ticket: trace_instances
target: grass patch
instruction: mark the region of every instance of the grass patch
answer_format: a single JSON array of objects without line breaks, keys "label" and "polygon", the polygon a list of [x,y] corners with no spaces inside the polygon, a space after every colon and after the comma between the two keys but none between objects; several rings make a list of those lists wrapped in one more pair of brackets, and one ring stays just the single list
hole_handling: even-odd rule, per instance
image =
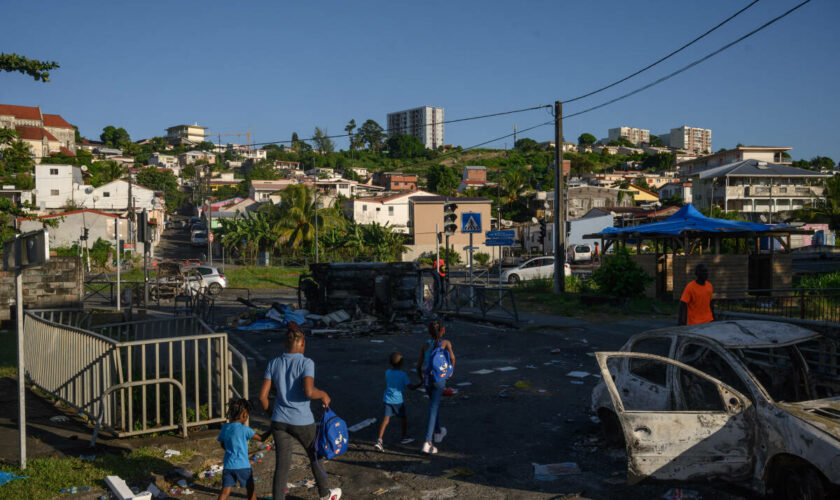
[{"label": "grass patch", "polygon": [[0,333],[0,377],[17,377],[17,344],[16,331],[1,330]]},{"label": "grass patch", "polygon": [[174,464],[187,461],[195,454],[195,450],[181,450],[182,455],[163,459],[163,450],[152,448],[140,448],[122,455],[112,454],[98,456],[92,460],[83,460],[79,458],[43,458],[29,460],[27,470],[22,471],[15,465],[0,462],[0,470],[11,472],[28,478],[15,480],[0,487],[0,497],[28,500],[52,499],[61,495],[60,489],[78,487],[107,488],[104,482],[105,477],[109,475],[117,475],[128,481],[144,479],[151,473],[164,473],[171,469]]},{"label": "grass patch", "polygon": [[273,266],[265,267],[249,266],[234,269],[230,269],[225,272],[230,287],[239,288],[261,289],[274,288],[285,286],[296,288],[298,285],[298,280],[299,276],[308,270],[302,267],[287,267]]}]

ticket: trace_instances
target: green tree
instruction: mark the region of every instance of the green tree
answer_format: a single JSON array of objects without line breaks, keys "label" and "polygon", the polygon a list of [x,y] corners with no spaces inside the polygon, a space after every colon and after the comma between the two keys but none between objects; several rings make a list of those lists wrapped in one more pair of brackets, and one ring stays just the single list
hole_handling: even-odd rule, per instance
[{"label": "green tree", "polygon": [[600,293],[611,296],[632,298],[644,295],[645,287],[655,279],[647,274],[631,257],[628,250],[623,247],[618,247],[614,254],[604,256],[601,266],[593,271],[592,278],[597,285]]},{"label": "green tree", "polygon": [[36,81],[49,82],[49,71],[60,68],[59,64],[53,61],[41,61],[24,57],[15,53],[8,54],[0,53],[0,71],[13,72],[19,72],[30,76]]},{"label": "green tree", "polygon": [[678,207],[682,207],[685,203],[685,199],[680,195],[675,193],[667,198],[661,200],[663,207],[669,207],[673,206]]},{"label": "green tree", "polygon": [[663,147],[663,144],[661,140],[658,136],[654,135],[650,135],[649,143],[649,146],[658,147]]},{"label": "green tree", "polygon": [[539,148],[538,144],[535,140],[528,138],[523,138],[516,141],[514,145],[515,149],[519,150],[523,152],[527,152],[536,150]]},{"label": "green tree", "polygon": [[351,119],[348,123],[344,128],[345,132],[349,135],[349,147],[350,151],[354,151],[356,147],[356,143],[354,133],[353,131],[356,129],[356,124],[355,119]]},{"label": "green tree", "polygon": [[595,136],[589,133],[582,133],[578,139],[578,145],[590,146],[594,144],[597,140]]},{"label": "green tree", "polygon": [[388,138],[386,145],[388,149],[388,155],[392,158],[415,158],[425,155],[425,148],[422,142],[417,138],[411,135],[403,134],[396,134]]},{"label": "green tree", "polygon": [[131,141],[129,134],[125,129],[121,127],[117,128],[111,125],[104,127],[99,139],[108,147],[119,148],[125,148]]},{"label": "green tree", "polygon": [[826,169],[833,169],[835,165],[834,160],[829,157],[821,156],[816,156],[810,160],[810,164],[815,170]]},{"label": "green tree", "polygon": [[455,193],[460,182],[457,173],[452,168],[441,165],[432,165],[427,171],[427,188],[432,191],[442,195],[451,195]]},{"label": "green tree", "polygon": [[315,145],[315,148],[319,150],[321,155],[325,155],[334,152],[335,148],[334,142],[330,139],[326,128],[322,129],[316,126],[314,132],[313,138],[312,139]]},{"label": "green tree", "polygon": [[28,144],[19,139],[17,132],[11,129],[0,128],[0,177],[13,176],[20,173],[29,173],[32,169],[34,165],[34,156],[32,151]]},{"label": "green tree", "polygon": [[630,140],[625,137],[620,137],[617,139],[609,141],[608,145],[615,146],[636,147]]},{"label": "green tree", "polygon": [[90,180],[91,186],[98,187],[112,181],[112,180],[119,179],[126,173],[126,169],[117,162],[113,161],[98,161],[92,163],[88,171],[91,176]]},{"label": "green tree", "polygon": [[370,151],[381,151],[385,136],[383,128],[375,121],[371,119],[367,119],[359,129],[359,138],[361,144],[367,144]]},{"label": "green tree", "polygon": [[671,153],[659,153],[654,155],[650,155],[645,158],[642,163],[642,167],[646,170],[651,171],[661,171],[670,169],[674,161],[674,155]]},{"label": "green tree", "polygon": [[194,149],[200,151],[205,151],[209,152],[215,150],[215,146],[212,142],[208,141],[201,141],[200,143],[196,145]]},{"label": "green tree", "polygon": [[825,181],[824,197],[817,206],[816,212],[828,221],[830,229],[834,231],[840,231],[840,175],[835,175]]},{"label": "green tree", "polygon": [[314,232],[316,217],[319,226],[319,230],[328,231],[342,224],[342,217],[332,208],[316,208],[314,190],[303,184],[295,184],[288,187],[283,191],[282,200],[279,210],[279,219],[273,228],[279,237],[276,241],[276,246],[284,245],[290,248],[295,249],[314,241]]},{"label": "green tree", "polygon": [[473,255],[473,259],[475,260],[478,265],[483,267],[486,266],[490,259],[490,255],[487,253],[482,252],[478,252]]},{"label": "green tree", "polygon": [[183,195],[178,189],[178,180],[170,170],[162,171],[153,166],[149,166],[139,171],[136,175],[136,183],[154,190],[164,192],[164,195],[167,211],[173,211],[177,209],[183,199]]}]

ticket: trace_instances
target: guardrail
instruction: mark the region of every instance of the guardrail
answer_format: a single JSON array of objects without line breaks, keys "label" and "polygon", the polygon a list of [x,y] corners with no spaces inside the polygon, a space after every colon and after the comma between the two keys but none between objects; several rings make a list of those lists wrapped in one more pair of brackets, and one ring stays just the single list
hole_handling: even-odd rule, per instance
[{"label": "guardrail", "polygon": [[716,311],[751,314],[781,318],[815,321],[840,322],[840,289],[779,289],[775,290],[723,291],[715,293],[724,297],[715,299],[714,306]]},{"label": "guardrail", "polygon": [[73,325],[86,321],[81,311],[43,311],[27,311],[24,323],[27,376],[34,385],[69,405],[96,422],[95,435],[103,426],[121,437],[180,429],[186,438],[189,427],[201,426],[225,421],[225,405],[231,396],[248,398],[247,359],[228,343],[227,333],[215,333],[200,319],[193,317],[154,319],[96,326],[89,330]]},{"label": "guardrail", "polygon": [[497,319],[519,323],[518,312],[515,301],[515,297],[511,288],[489,287],[475,285],[471,286],[467,284],[449,283],[441,302],[441,310],[458,313],[467,313],[471,315],[479,314],[481,319]]}]

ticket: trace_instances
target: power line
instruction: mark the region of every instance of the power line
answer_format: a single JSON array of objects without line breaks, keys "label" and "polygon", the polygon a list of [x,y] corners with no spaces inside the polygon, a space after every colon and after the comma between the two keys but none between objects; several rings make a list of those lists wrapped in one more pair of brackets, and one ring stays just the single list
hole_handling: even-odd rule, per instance
[{"label": "power line", "polygon": [[784,13],[774,18],[752,31],[729,43],[699,59],[675,71],[652,82],[620,96],[597,105],[563,117],[565,119],[571,118],[577,116],[602,108],[648,89],[684,72],[721,53],[775,23],[811,1],[812,0],[804,0],[804,1],[790,9]]},{"label": "power line", "polygon": [[[448,124],[494,117],[507,115],[547,108],[551,108],[551,105],[539,105],[526,108],[494,113],[473,116],[443,121],[424,125],[428,126],[440,124]],[[269,142],[251,143],[252,146],[275,144],[293,143],[293,140],[278,140]],[[321,137],[321,139],[330,139],[351,137],[356,134],[339,134]],[[392,130],[402,131],[413,127],[406,126],[393,129],[384,129],[390,132]],[[309,138],[299,139],[297,141],[310,141],[315,140],[314,136]]]},{"label": "power line", "polygon": [[760,0],[753,0],[751,3],[699,36],[663,57],[635,72],[627,76],[601,88],[570,99],[561,100],[564,104],[573,102],[596,94],[613,87],[636,76],[666,60],[692,45],[724,25],[757,3]]}]

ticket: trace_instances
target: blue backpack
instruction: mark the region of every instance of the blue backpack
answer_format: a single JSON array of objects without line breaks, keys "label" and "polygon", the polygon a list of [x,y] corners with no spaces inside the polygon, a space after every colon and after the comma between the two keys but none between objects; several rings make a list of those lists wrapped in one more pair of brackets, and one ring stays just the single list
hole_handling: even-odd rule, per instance
[{"label": "blue backpack", "polygon": [[440,341],[432,347],[427,368],[426,377],[426,385],[430,385],[439,382],[444,381],[452,376],[454,368],[450,358],[449,351],[441,347]]},{"label": "blue backpack", "polygon": [[349,434],[346,422],[338,416],[331,409],[326,408],[322,419],[316,433],[315,446],[315,454],[317,458],[325,458],[329,460],[346,452],[349,444],[348,438]]}]

